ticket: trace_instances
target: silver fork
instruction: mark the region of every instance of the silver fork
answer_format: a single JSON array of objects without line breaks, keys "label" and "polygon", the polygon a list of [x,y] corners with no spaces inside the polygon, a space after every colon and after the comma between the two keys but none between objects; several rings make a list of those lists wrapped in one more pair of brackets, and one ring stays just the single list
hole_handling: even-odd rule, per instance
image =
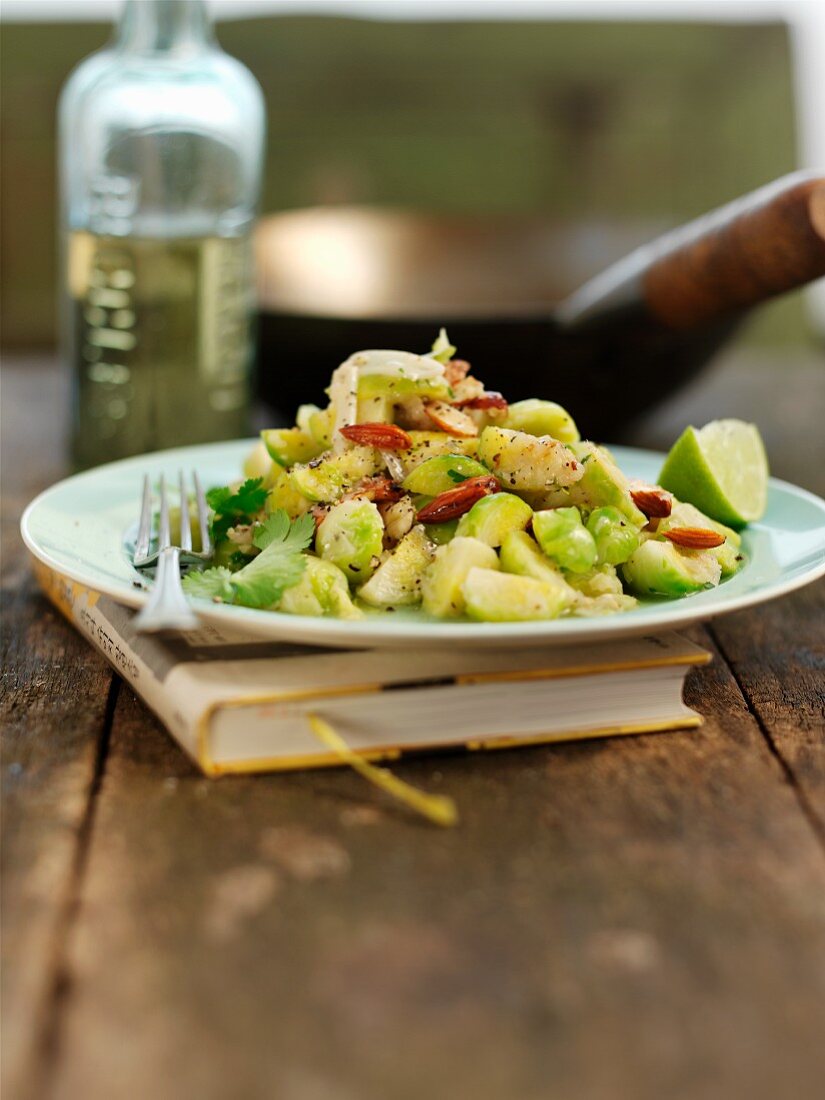
[{"label": "silver fork", "polygon": [[181,584],[181,563],[201,563],[212,558],[208,511],[204,493],[197,471],[192,473],[202,548],[199,552],[192,551],[192,536],[185,477],[182,469],[178,475],[180,499],[181,530],[180,545],[172,546],[166,478],[161,476],[159,482],[160,503],[157,548],[154,552],[150,552],[153,512],[151,483],[148,475],[144,477],[139,527],[133,558],[134,568],[141,569],[157,564],[155,581],[148,601],[134,620],[134,627],[141,632],[155,632],[167,630],[191,630],[198,627],[200,621],[186,599]]}]

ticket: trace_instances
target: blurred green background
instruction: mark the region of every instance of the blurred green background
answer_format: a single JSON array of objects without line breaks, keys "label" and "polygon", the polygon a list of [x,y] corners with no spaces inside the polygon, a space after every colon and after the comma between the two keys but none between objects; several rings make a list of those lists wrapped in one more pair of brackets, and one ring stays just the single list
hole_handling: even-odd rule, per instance
[{"label": "blurred green background", "polygon": [[[264,212],[323,203],[373,203],[469,213],[549,213],[573,220],[674,225],[793,169],[797,164],[791,62],[787,29],[779,23],[385,22],[323,16],[276,16],[220,22],[217,34],[225,49],[248,65],[264,87],[269,123]],[[47,348],[54,343],[56,312],[55,108],[59,91],[73,65],[108,40],[108,24],[53,23],[4,23],[0,40],[2,153],[0,160],[0,329],[5,347]],[[762,310],[747,339],[772,344],[801,342],[806,334],[799,294]]]}]

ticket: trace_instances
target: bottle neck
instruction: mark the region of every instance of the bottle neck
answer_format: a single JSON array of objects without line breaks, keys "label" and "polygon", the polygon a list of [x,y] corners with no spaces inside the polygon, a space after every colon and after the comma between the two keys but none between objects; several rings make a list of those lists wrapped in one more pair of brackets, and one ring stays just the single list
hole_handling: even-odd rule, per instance
[{"label": "bottle neck", "polygon": [[116,48],[120,53],[162,55],[172,57],[188,56],[202,52],[214,46],[210,19],[203,0],[127,0],[116,36]]}]

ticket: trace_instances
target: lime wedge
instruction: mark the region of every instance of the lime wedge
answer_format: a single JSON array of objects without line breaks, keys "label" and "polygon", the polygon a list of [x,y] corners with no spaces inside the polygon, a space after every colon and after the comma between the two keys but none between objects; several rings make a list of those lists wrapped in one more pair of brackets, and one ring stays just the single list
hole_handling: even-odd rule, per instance
[{"label": "lime wedge", "polygon": [[756,426],[736,419],[724,419],[710,422],[703,428],[688,427],[670,450],[659,477],[659,484],[674,494],[679,500],[692,504],[712,519],[732,527],[740,527],[764,515],[767,499],[768,463],[763,441]]}]

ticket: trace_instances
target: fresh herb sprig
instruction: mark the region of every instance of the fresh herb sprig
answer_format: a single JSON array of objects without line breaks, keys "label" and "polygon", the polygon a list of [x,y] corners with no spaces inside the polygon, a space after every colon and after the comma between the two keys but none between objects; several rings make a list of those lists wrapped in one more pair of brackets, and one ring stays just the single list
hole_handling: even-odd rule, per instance
[{"label": "fresh herb sprig", "polygon": [[255,608],[269,608],[277,604],[286,590],[299,582],[306,567],[304,552],[312,542],[315,530],[314,518],[307,514],[291,522],[285,510],[275,512],[255,528],[253,543],[262,551],[240,570],[234,572],[223,566],[188,574],[183,581],[184,590],[191,596]]},{"label": "fresh herb sprig", "polygon": [[225,539],[230,528],[251,523],[264,506],[268,492],[263,483],[263,477],[246,479],[236,490],[229,487],[218,487],[210,489],[206,494],[207,503],[214,514],[210,526],[210,532],[214,544]]}]

